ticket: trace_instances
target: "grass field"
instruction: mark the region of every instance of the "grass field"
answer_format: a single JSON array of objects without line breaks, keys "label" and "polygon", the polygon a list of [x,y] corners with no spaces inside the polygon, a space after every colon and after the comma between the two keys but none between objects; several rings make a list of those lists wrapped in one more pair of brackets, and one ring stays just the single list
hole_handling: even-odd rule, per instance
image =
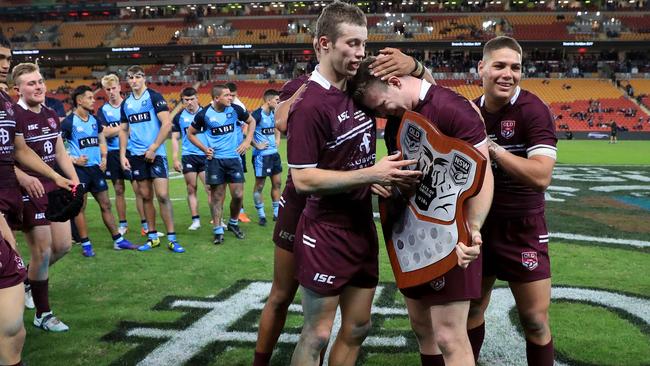
[{"label": "grass field", "polygon": [[[28,365],[178,365],[249,365],[252,359],[257,321],[272,276],[273,246],[271,239],[272,226],[257,226],[252,201],[252,177],[249,166],[244,205],[255,222],[241,225],[248,238],[239,241],[227,232],[225,245],[212,246],[205,192],[200,193],[203,228],[197,232],[187,232],[190,221],[182,178],[170,180],[179,240],[188,251],[180,256],[161,247],[146,253],[114,251],[95,204],[90,202],[88,208],[91,238],[98,256],[90,259],[82,257],[78,246],[51,269],[50,284],[51,305],[56,314],[72,328],[65,334],[48,334],[31,326],[34,311],[26,310],[25,321],[28,333],[23,355]],[[566,239],[552,237],[550,249],[553,266],[554,300],[550,310],[558,361],[567,365],[650,365],[650,248],[650,209],[644,206],[650,199],[650,141],[624,141],[612,146],[603,141],[561,141],[559,145],[559,164],[547,200],[549,231]],[[359,365],[420,365],[416,346],[404,311],[402,298],[395,289],[387,256],[382,252],[380,262],[382,289],[374,307],[372,342],[367,341]],[[516,318],[506,290],[495,294],[488,325],[483,365],[524,365],[523,342],[516,342],[519,332],[511,320]],[[281,343],[272,362],[276,365],[287,365],[293,346],[289,341],[300,331],[301,315],[294,311],[286,322],[287,343]],[[142,243],[133,201],[129,201],[130,240]],[[22,253],[28,257],[22,236],[18,235]],[[270,218],[270,202],[266,196],[267,214]]]}]

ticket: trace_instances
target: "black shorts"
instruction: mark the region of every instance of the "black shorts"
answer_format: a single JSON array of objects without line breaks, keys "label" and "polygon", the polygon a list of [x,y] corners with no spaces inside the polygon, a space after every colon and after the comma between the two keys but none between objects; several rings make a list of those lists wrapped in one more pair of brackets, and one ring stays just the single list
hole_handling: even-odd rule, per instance
[{"label": "black shorts", "polygon": [[207,159],[205,155],[183,155],[181,159],[182,165],[182,173],[184,174],[192,172],[198,173],[203,172],[206,170]]},{"label": "black shorts", "polygon": [[126,171],[122,170],[119,154],[119,150],[114,150],[112,151],[108,151],[107,158],[107,163],[106,170],[104,173],[106,179],[111,181],[122,180],[131,180],[130,171]]},{"label": "black shorts", "polygon": [[255,177],[259,178],[273,176],[282,173],[282,167],[280,155],[277,153],[273,154],[265,155],[257,154],[259,155],[254,155],[252,160],[255,174]]},{"label": "black shorts", "polygon": [[102,192],[108,190],[108,186],[105,179],[104,180],[104,175],[98,165],[83,167],[75,165],[75,169],[77,173],[80,183],[84,184],[85,188],[87,192],[95,193]]},{"label": "black shorts", "polygon": [[214,158],[207,161],[206,178],[206,184],[211,185],[220,185],[226,183],[244,183],[245,181],[244,174],[240,158],[236,158],[222,159]]},{"label": "black shorts", "polygon": [[241,155],[240,154],[242,168],[244,173],[248,172],[247,171],[246,159],[246,155],[245,153]]},{"label": "black shorts", "polygon": [[133,180],[138,181],[160,178],[168,178],[168,168],[167,157],[165,156],[156,155],[154,161],[150,163],[146,162],[143,155],[132,155],[127,151],[127,157],[131,166],[131,175]]}]

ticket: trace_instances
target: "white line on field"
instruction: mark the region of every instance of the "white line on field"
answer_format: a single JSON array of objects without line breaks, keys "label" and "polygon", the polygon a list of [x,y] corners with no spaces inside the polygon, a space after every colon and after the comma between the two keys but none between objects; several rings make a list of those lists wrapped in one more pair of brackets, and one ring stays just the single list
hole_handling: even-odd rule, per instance
[{"label": "white line on field", "polygon": [[646,241],[637,240],[629,239],[622,239],[602,237],[597,237],[578,234],[564,233],[555,233],[551,232],[550,235],[553,238],[580,241],[595,242],[620,245],[625,246],[646,247],[650,247],[650,242]]}]

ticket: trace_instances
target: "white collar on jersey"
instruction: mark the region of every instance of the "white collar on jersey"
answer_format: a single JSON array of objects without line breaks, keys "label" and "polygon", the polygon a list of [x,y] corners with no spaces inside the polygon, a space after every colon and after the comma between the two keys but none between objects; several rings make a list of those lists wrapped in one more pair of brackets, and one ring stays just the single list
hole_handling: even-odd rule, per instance
[{"label": "white collar on jersey", "polygon": [[425,100],[425,98],[432,84],[425,80],[421,80],[420,91],[419,96],[419,100],[421,101]]},{"label": "white collar on jersey", "polygon": [[316,67],[316,68],[312,73],[309,79],[310,80],[312,80],[316,82],[324,88],[329,90],[331,85],[331,84],[323,75],[319,73],[318,67]]},{"label": "white collar on jersey", "polygon": [[[515,91],[515,93],[511,99],[510,102],[511,105],[514,105],[517,100],[519,95],[520,95],[521,89],[518,85]],[[480,101],[480,107],[482,107],[484,106],[485,96],[486,95],[482,95]]]}]

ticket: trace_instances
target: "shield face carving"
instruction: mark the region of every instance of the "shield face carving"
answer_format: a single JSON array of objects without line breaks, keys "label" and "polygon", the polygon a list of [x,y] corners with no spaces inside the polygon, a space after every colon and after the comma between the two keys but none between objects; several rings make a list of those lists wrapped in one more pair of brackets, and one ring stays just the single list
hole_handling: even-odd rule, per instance
[{"label": "shield face carving", "polygon": [[408,198],[380,200],[380,209],[382,216],[382,226],[391,263],[399,288],[407,288],[428,282],[446,273],[456,265],[455,245],[460,241],[467,243],[469,238],[469,228],[464,215],[464,201],[480,192],[486,168],[486,160],[481,153],[469,144],[461,140],[445,136],[430,122],[423,116],[414,112],[406,112],[401,122],[397,137],[397,148],[403,153],[403,158],[417,160],[417,166],[408,168],[423,171],[422,182]]}]

